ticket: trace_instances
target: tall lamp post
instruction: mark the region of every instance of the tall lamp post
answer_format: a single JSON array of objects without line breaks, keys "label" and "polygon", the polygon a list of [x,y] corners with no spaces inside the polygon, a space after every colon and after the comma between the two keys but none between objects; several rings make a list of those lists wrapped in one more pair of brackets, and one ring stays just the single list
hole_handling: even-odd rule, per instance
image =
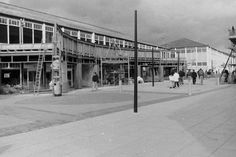
[{"label": "tall lamp post", "polygon": [[137,65],[138,67],[137,62],[138,53],[137,50],[137,10],[135,10],[135,14],[134,25],[135,29],[134,27],[134,39],[135,37],[134,46],[134,58],[135,62],[134,69],[134,112],[137,113],[138,111],[138,106],[137,93],[138,89],[137,82]]},{"label": "tall lamp post", "polygon": [[179,72],[180,60],[179,51],[177,51],[177,58],[178,56],[177,65],[177,72]]},{"label": "tall lamp post", "polygon": [[152,47],[152,85],[154,88],[154,51]]}]

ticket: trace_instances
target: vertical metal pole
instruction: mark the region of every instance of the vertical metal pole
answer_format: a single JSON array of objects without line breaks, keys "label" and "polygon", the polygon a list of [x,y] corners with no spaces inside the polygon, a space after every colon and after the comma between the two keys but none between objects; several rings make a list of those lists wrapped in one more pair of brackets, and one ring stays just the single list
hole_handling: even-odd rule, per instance
[{"label": "vertical metal pole", "polygon": [[152,85],[154,88],[154,51],[152,47]]},{"label": "vertical metal pole", "polygon": [[177,51],[178,57],[178,61],[177,65],[178,63],[177,68],[177,72],[179,72],[180,60],[179,51]]},{"label": "vertical metal pole", "polygon": [[101,63],[100,62],[101,66],[101,86],[103,86],[103,70],[102,63],[103,65],[102,60],[102,56],[100,61]]},{"label": "vertical metal pole", "polygon": [[159,56],[160,54],[159,59],[159,75],[160,83],[162,81],[162,77],[161,73],[162,75],[161,70],[161,57],[162,59],[161,51],[158,52],[160,52]]},{"label": "vertical metal pole", "polygon": [[137,10],[135,10],[135,22],[134,20],[135,24],[134,37],[135,38],[134,45],[134,51],[135,49],[134,54],[135,65],[134,68],[134,112],[137,113],[138,111],[138,106],[137,93],[138,89],[137,82],[137,64],[138,66],[137,61],[138,54],[137,49]]},{"label": "vertical metal pole", "polygon": [[128,55],[128,83],[130,80],[130,60]]}]

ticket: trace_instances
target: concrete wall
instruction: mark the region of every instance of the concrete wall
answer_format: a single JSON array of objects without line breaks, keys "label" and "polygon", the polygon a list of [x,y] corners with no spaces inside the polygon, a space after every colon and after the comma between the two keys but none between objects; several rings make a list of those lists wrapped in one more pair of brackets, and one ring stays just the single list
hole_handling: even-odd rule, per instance
[{"label": "concrete wall", "polygon": [[69,86],[67,76],[67,62],[65,61],[61,63],[62,75],[62,90],[63,92],[67,92],[69,88]]}]

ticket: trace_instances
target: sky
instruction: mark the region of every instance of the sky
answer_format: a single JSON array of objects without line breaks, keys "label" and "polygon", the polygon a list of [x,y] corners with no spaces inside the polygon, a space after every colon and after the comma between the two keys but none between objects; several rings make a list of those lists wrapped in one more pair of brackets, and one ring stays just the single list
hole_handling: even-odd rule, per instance
[{"label": "sky", "polygon": [[129,35],[130,37],[134,37],[134,10],[137,10],[138,16],[138,40],[154,44],[160,45],[165,43],[183,38],[186,38],[203,43],[222,51],[229,52],[228,48],[231,44],[228,40],[228,31],[232,26],[236,25],[236,0],[0,0],[2,2],[8,3],[16,5],[65,17],[112,29],[116,30]]}]

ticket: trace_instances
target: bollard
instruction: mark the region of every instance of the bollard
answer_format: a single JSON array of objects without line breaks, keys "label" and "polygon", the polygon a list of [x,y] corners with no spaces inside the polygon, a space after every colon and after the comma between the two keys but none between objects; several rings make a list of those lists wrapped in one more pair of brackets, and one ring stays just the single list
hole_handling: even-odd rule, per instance
[{"label": "bollard", "polygon": [[192,87],[191,78],[188,78],[188,94],[189,96],[192,95]]},{"label": "bollard", "polygon": [[219,86],[220,82],[220,77],[216,77],[216,85]]},{"label": "bollard", "polygon": [[122,91],[122,80],[119,80],[120,94]]}]

